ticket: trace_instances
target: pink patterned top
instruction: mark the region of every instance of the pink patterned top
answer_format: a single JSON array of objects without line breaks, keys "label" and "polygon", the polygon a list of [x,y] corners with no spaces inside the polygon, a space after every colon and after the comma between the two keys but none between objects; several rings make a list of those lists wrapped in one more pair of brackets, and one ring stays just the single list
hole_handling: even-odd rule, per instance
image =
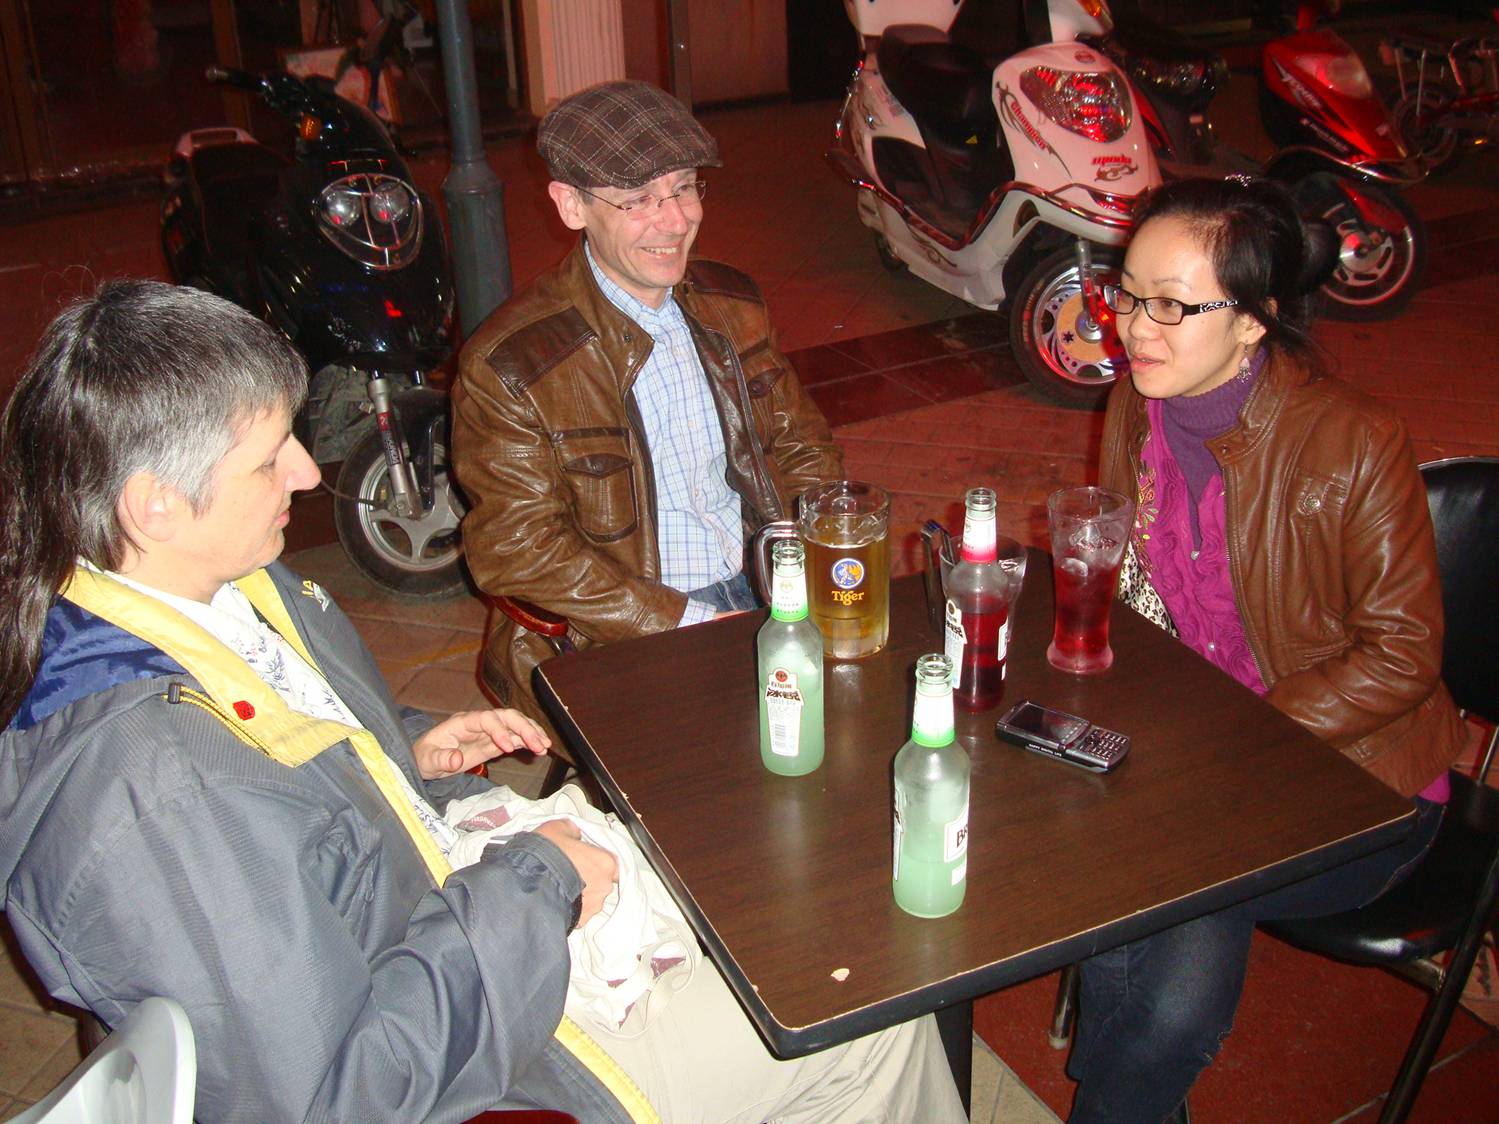
[{"label": "pink patterned top", "polygon": [[1209,478],[1196,509],[1202,545],[1194,550],[1187,483],[1162,430],[1162,400],[1151,400],[1146,407],[1151,429],[1142,449],[1135,531],[1136,549],[1150,581],[1167,608],[1183,642],[1262,697],[1267,691],[1244,633],[1233,591],[1226,540],[1226,509],[1221,472]]}]

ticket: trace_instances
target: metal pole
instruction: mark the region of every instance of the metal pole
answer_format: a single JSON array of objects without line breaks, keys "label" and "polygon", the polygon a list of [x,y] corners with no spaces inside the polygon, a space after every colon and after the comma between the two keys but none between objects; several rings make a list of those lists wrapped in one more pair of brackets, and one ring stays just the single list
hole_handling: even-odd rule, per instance
[{"label": "metal pole", "polygon": [[504,186],[486,161],[481,130],[468,0],[437,0],[438,26],[450,121],[452,167],[442,186],[449,214],[456,288],[463,336],[471,335],[489,313],[510,297],[512,284],[503,206]]}]

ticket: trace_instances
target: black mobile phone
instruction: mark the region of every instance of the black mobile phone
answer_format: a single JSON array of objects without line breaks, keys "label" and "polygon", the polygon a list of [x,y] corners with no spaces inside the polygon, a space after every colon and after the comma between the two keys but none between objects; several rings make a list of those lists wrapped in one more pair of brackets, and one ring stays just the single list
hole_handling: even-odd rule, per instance
[{"label": "black mobile phone", "polygon": [[1129,751],[1130,739],[1124,735],[1096,726],[1084,718],[1027,700],[1018,703],[997,721],[996,732],[999,738],[1027,749],[1097,772],[1109,772],[1120,764]]}]

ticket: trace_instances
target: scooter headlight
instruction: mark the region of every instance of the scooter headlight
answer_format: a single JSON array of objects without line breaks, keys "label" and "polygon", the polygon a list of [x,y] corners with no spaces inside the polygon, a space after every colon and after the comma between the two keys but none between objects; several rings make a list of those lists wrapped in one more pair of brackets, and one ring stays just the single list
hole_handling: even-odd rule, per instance
[{"label": "scooter headlight", "polygon": [[1140,84],[1177,97],[1194,97],[1209,93],[1222,84],[1226,77],[1226,65],[1221,59],[1165,61],[1141,57],[1128,60],[1127,68],[1131,76]]},{"label": "scooter headlight", "polygon": [[1020,90],[1043,114],[1062,127],[1096,142],[1112,142],[1123,135],[1131,123],[1132,109],[1127,86],[1122,76],[1114,72],[1066,71],[1044,66],[1028,69],[1020,78]]},{"label": "scooter headlight", "polygon": [[1371,78],[1359,58],[1352,55],[1330,57],[1327,61],[1324,70],[1324,78],[1328,86],[1347,97],[1363,99],[1375,97],[1375,93]]},{"label": "scooter headlight", "polygon": [[361,218],[363,210],[362,196],[358,192],[351,189],[336,189],[331,187],[322,194],[322,211],[328,222],[340,229],[351,226]]},{"label": "scooter headlight", "polygon": [[321,191],[316,204],[316,220],[320,231],[343,252],[360,263],[379,270],[401,268],[416,258],[421,246],[423,218],[420,200],[411,186],[398,178],[376,173],[356,173],[331,182]]},{"label": "scooter headlight", "polygon": [[388,224],[394,224],[405,218],[409,212],[412,204],[412,197],[403,184],[395,182],[385,185],[372,192],[369,197],[371,214],[377,221]]}]

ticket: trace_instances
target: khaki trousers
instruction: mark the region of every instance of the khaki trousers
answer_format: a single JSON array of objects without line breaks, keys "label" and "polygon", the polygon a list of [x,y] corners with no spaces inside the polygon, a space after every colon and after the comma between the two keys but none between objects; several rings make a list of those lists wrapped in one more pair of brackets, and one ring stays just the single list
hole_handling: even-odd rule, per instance
[{"label": "khaki trousers", "polygon": [[772,1056],[711,961],[705,956],[689,985],[675,995],[638,1038],[621,1038],[592,1020],[579,1021],[638,1084],[666,1124],[762,1124],[874,1124],[959,1124],[966,1121],[932,1015],[801,1058],[783,1061]]}]

